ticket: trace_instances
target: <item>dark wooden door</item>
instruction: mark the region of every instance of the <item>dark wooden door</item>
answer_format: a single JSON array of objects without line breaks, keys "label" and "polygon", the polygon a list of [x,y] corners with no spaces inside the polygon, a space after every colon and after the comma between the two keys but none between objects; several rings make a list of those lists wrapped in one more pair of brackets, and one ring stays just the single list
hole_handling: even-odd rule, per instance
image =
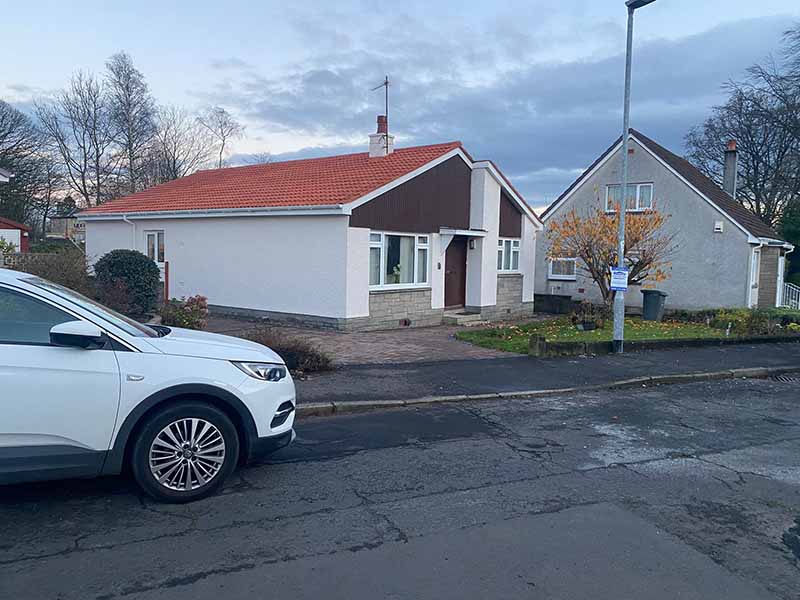
[{"label": "dark wooden door", "polygon": [[447,308],[464,306],[466,293],[466,270],[467,248],[467,239],[463,237],[454,237],[446,250],[444,283],[445,289],[445,305]]}]

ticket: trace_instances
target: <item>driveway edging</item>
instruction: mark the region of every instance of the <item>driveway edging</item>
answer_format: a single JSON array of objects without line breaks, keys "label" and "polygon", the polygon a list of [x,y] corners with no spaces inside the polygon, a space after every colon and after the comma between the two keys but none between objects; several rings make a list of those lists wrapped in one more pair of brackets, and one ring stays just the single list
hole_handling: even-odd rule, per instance
[{"label": "driveway edging", "polygon": [[544,397],[574,393],[655,385],[667,385],[729,379],[762,379],[783,374],[800,373],[800,366],[794,367],[755,367],[716,371],[639,377],[591,385],[549,389],[441,396],[431,396],[411,399],[397,400],[323,402],[300,404],[296,408],[298,416],[325,416],[391,408],[399,408],[419,405],[460,402]]}]

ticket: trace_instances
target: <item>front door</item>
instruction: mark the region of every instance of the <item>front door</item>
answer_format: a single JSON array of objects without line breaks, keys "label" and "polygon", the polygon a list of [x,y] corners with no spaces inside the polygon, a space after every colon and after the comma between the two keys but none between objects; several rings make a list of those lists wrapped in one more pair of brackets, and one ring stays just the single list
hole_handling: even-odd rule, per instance
[{"label": "front door", "polygon": [[444,279],[445,299],[445,308],[463,307],[465,305],[466,287],[466,270],[467,248],[467,239],[463,237],[454,237],[447,248],[445,258],[445,275]]}]

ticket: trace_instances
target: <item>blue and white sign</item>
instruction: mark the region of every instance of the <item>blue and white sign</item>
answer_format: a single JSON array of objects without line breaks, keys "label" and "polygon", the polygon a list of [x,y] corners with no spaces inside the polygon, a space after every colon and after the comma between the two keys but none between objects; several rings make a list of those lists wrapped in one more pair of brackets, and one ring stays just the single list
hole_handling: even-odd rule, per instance
[{"label": "blue and white sign", "polygon": [[629,270],[626,268],[611,267],[611,282],[610,289],[613,291],[620,291],[624,292],[628,290],[628,280]]}]

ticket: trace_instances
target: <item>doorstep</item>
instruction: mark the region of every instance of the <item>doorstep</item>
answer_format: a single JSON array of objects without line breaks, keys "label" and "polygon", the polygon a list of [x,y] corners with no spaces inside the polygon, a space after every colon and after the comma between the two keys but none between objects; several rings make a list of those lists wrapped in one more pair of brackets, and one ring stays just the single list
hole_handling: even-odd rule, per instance
[{"label": "doorstep", "polygon": [[489,323],[481,315],[480,313],[469,313],[462,309],[445,311],[442,320],[443,324],[447,325],[468,326],[472,326],[483,325]]}]

